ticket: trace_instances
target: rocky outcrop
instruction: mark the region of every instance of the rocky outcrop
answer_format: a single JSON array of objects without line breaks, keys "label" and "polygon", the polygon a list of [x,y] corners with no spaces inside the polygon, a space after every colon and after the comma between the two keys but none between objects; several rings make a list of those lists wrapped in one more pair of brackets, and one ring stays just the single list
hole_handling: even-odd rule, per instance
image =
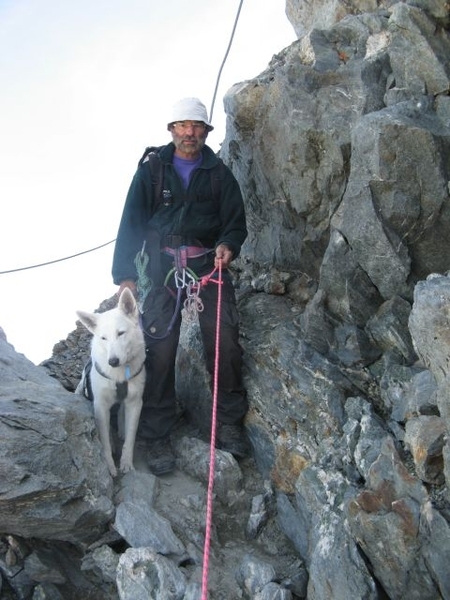
[{"label": "rocky outcrop", "polygon": [[[246,422],[254,458],[239,464],[222,455],[217,472],[216,507],[212,545],[211,598],[307,598],[311,600],[450,598],[448,555],[450,551],[449,357],[450,255],[450,165],[449,26],[448,3],[443,0],[341,2],[288,0],[286,9],[300,39],[274,57],[267,70],[252,80],[236,84],[226,95],[227,131],[221,153],[240,181],[247,205],[249,236],[235,270],[250,409]],[[113,485],[98,462],[98,442],[87,407],[47,380],[51,378],[29,374],[3,346],[9,366],[8,409],[2,424],[16,449],[8,454],[6,481],[17,482],[0,494],[0,504],[15,494],[19,511],[3,513],[0,570],[19,597],[52,597],[80,586],[109,598],[167,598],[155,589],[173,590],[173,598],[199,599],[210,407],[209,389],[196,322],[185,322],[178,360],[178,395],[190,422],[174,436],[179,469],[174,480],[156,481],[146,472],[141,448],[136,472]],[[43,366],[70,391],[74,389],[90,344],[85,332],[78,327]],[[43,493],[30,446],[49,456],[57,443],[61,448],[61,467],[68,460],[67,474],[52,471]],[[51,414],[53,426],[45,437],[34,421]],[[57,551],[80,567],[77,577],[57,560]],[[94,543],[77,516],[89,516]],[[34,406],[33,421],[24,419],[21,407]],[[66,528],[46,514],[67,514]],[[33,512],[28,512],[27,498],[33,498]],[[113,298],[99,309],[112,307]]]},{"label": "rocky outcrop", "polygon": [[[247,198],[250,232],[243,254],[242,284],[258,294],[248,294],[241,307],[245,355],[252,408],[247,422],[259,468],[277,483],[279,515],[309,569],[308,598],[449,597],[448,579],[442,567],[438,543],[448,548],[448,417],[443,398],[448,397],[446,353],[446,276],[450,255],[449,188],[450,126],[448,5],[444,2],[288,2],[288,12],[301,39],[273,58],[270,67],[256,79],[234,85],[224,100],[229,122],[221,155],[232,165]],[[415,323],[418,318],[439,355],[427,359]],[[427,315],[420,299],[427,289],[431,297],[438,316]]]},{"label": "rocky outcrop", "polygon": [[88,407],[81,397],[68,394],[61,385],[41,369],[36,369],[32,363],[14,352],[13,348],[0,339],[1,355],[0,368],[1,394],[0,434],[3,446],[1,462],[0,503],[0,531],[27,538],[40,537],[44,528],[47,540],[63,540],[78,544],[94,541],[114,514],[111,500],[112,484],[106,477],[98,446],[91,444],[96,431]]}]

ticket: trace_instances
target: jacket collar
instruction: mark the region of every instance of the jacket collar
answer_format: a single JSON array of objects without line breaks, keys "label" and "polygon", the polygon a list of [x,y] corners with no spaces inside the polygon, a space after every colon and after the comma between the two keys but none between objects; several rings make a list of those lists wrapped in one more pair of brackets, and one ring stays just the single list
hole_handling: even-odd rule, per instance
[{"label": "jacket collar", "polygon": [[[219,162],[213,150],[209,146],[205,145],[202,150],[203,160],[200,168],[211,169]],[[171,164],[173,161],[173,157],[175,149],[175,145],[171,142],[165,146],[161,147],[158,153],[163,163],[167,164]]]}]

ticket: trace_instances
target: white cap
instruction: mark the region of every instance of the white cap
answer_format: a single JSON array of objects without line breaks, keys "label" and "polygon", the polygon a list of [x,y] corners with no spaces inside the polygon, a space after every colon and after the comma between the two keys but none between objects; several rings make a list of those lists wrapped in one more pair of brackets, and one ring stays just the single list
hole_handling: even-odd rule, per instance
[{"label": "white cap", "polygon": [[180,100],[173,105],[169,123],[168,124],[168,129],[170,129],[170,125],[177,121],[182,121],[186,120],[195,121],[200,121],[206,124],[208,131],[212,131],[214,128],[209,122],[206,107],[198,98],[192,97],[188,97]]}]

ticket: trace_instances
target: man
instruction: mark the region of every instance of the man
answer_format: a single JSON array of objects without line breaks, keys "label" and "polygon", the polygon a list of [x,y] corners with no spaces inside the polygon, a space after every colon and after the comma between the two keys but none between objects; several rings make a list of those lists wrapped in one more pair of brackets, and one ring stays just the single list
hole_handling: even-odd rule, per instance
[{"label": "man", "polygon": [[[244,206],[238,183],[231,172],[205,143],[209,132],[214,128],[209,122],[205,106],[196,98],[184,98],[174,105],[168,125],[173,140],[168,145],[152,149],[153,155],[144,155],[130,186],[117,235],[112,271],[114,283],[122,288],[129,287],[136,295],[141,273],[139,258],[148,253],[150,259],[149,276],[151,284],[147,285],[143,316],[147,355],[146,363],[147,377],[139,434],[148,440],[149,469],[156,475],[173,471],[175,462],[170,443],[170,433],[177,419],[175,388],[175,361],[181,325],[180,292],[185,296],[184,280],[193,273],[199,277],[211,274],[221,264],[223,278],[220,337],[220,360],[218,377],[217,446],[237,457],[248,455],[248,443],[244,433],[243,420],[248,408],[246,394],[242,381],[242,350],[239,344],[238,317],[234,291],[228,268],[233,259],[237,257],[247,234]],[[200,297],[205,309],[198,314],[207,368],[212,377],[214,370],[218,284],[210,282],[201,288]],[[157,190],[155,164],[162,165],[163,173],[162,191]],[[213,182],[221,188],[214,193]]]}]

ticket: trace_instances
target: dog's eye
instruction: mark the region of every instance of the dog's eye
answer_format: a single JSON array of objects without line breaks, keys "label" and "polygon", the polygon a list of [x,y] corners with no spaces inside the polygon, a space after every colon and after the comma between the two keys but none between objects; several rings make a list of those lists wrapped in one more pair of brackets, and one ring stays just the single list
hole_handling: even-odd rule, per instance
[{"label": "dog's eye", "polygon": [[101,338],[103,341],[107,341],[107,337],[105,336],[101,336]]},{"label": "dog's eye", "polygon": [[119,337],[125,334],[125,331],[118,331],[118,337]]}]

